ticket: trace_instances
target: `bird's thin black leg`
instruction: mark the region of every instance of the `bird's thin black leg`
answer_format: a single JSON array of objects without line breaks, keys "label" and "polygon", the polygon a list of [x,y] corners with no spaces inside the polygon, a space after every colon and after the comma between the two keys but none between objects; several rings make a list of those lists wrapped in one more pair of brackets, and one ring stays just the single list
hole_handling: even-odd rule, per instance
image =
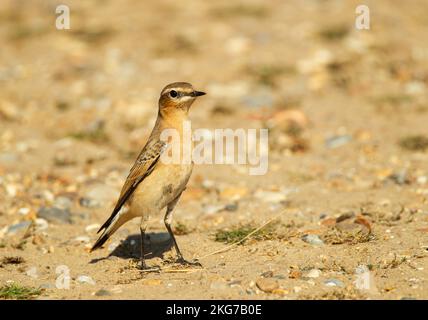
[{"label": "bird's thin black leg", "polygon": [[145,253],[144,244],[145,232],[145,228],[143,228],[140,224],[140,228],[141,244],[141,257],[140,255],[141,263],[141,269],[143,270],[147,269],[147,266],[145,262]]},{"label": "bird's thin black leg", "polygon": [[179,199],[181,194],[178,197],[168,205],[164,221],[166,228],[171,238],[176,251],[177,256],[177,260],[180,264],[195,265],[201,266],[202,265],[198,262],[190,262],[185,260],[179,248],[176,240],[171,227],[172,219],[172,214],[173,210]]}]

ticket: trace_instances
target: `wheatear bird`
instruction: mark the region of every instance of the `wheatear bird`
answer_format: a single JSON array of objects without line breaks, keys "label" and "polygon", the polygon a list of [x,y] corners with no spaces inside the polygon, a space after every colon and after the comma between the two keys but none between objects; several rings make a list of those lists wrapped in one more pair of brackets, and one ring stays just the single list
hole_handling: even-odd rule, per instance
[{"label": "wheatear bird", "polygon": [[[170,163],[161,161],[161,155],[169,149],[173,148],[172,144],[178,143],[181,151],[183,143],[183,124],[188,118],[189,108],[198,96],[204,95],[206,93],[194,90],[191,84],[183,82],[171,83],[163,89],[160,95],[158,117],[146,144],[133,165],[122,189],[118,200],[111,215],[98,231],[104,231],[92,247],[91,251],[101,247],[112,234],[121,226],[128,221],[136,217],[141,217],[140,231],[141,235],[141,260],[142,268],[146,269],[144,243],[144,235],[150,215],[158,215],[162,209],[167,208],[164,222],[173,243],[180,263],[188,263],[182,256],[171,228],[172,212],[187,184],[192,171],[193,163]],[[161,133],[167,129],[175,130],[179,133],[180,139],[170,141],[161,141]],[[128,211],[120,210],[125,204],[129,207]]]}]

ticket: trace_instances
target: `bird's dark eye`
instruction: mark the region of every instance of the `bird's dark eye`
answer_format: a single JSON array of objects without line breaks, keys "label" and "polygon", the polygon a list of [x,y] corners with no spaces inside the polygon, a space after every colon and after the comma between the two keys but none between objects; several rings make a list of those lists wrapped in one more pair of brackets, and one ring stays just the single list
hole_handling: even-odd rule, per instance
[{"label": "bird's dark eye", "polygon": [[178,96],[178,92],[174,90],[171,90],[170,93],[169,93],[172,98],[176,98]]}]

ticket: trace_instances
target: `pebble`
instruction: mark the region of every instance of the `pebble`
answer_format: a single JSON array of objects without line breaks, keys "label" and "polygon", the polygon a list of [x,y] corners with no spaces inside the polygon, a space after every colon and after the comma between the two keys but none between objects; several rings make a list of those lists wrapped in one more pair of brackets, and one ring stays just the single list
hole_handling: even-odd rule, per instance
[{"label": "pebble", "polygon": [[318,235],[311,234],[307,234],[307,235],[302,236],[302,238],[301,238],[303,241],[313,245],[323,245],[324,243],[322,239],[320,239]]},{"label": "pebble", "polygon": [[426,176],[418,176],[416,180],[418,184],[423,185],[427,183],[428,179],[428,177]]},{"label": "pebble", "polygon": [[100,227],[100,225],[98,224],[90,224],[92,225],[88,225],[85,229],[86,232],[91,233],[91,232],[99,229]]},{"label": "pebble", "polygon": [[225,207],[224,205],[204,205],[202,209],[204,214],[211,215],[221,211],[226,208]]},{"label": "pebble", "polygon": [[65,210],[69,210],[72,206],[73,203],[72,200],[67,197],[63,196],[60,196],[56,198],[54,202],[54,206],[60,209]]},{"label": "pebble", "polygon": [[16,196],[19,189],[19,187],[17,185],[13,184],[6,184],[5,189],[6,187],[6,192],[9,197],[14,197]]},{"label": "pebble", "polygon": [[20,116],[21,115],[20,108],[14,104],[8,101],[4,100],[0,101],[0,118],[3,118],[7,120],[17,120]]},{"label": "pebble", "polygon": [[340,287],[344,287],[344,283],[342,281],[335,279],[329,279],[324,282],[324,284],[327,286],[335,287],[334,286]]},{"label": "pebble", "polygon": [[306,277],[311,278],[317,278],[321,275],[321,271],[318,269],[311,269],[306,275]]},{"label": "pebble", "polygon": [[79,236],[77,237],[73,240],[79,242],[84,243],[88,243],[90,242],[90,238],[86,236]]},{"label": "pebble", "polygon": [[112,294],[111,292],[105,289],[101,289],[97,291],[93,294],[96,296],[111,296]]},{"label": "pebble", "polygon": [[291,270],[289,276],[290,279],[297,279],[301,278],[302,275],[300,271],[298,270]]},{"label": "pebble", "polygon": [[340,136],[336,136],[326,139],[325,143],[326,147],[332,149],[340,147],[348,143],[352,140],[352,136],[348,135],[342,135]]},{"label": "pebble", "polygon": [[91,285],[95,285],[97,283],[89,276],[83,275],[79,275],[81,276],[78,276],[77,281],[80,283],[86,283]]},{"label": "pebble", "polygon": [[222,281],[215,281],[210,284],[210,289],[215,290],[224,290],[228,289],[228,286],[226,282]]},{"label": "pebble", "polygon": [[271,278],[261,278],[256,281],[256,283],[257,287],[261,290],[265,292],[272,292],[280,287],[277,281]]},{"label": "pebble", "polygon": [[254,195],[256,198],[261,200],[265,202],[276,203],[280,203],[286,201],[286,196],[284,193],[280,192],[272,191],[258,190]]},{"label": "pebble", "polygon": [[250,40],[246,37],[238,36],[240,37],[234,37],[227,40],[225,44],[225,48],[227,52],[233,55],[241,55],[248,51],[250,46]]},{"label": "pebble", "polygon": [[81,199],[80,197],[79,203],[82,207],[91,208],[98,208],[102,205],[96,200],[83,197]]},{"label": "pebble", "polygon": [[36,220],[35,218],[36,230],[37,231],[42,231],[48,229],[49,225],[47,221],[46,220],[41,218],[37,218]]},{"label": "pebble", "polygon": [[26,275],[30,276],[31,278],[36,279],[38,278],[37,269],[36,267],[32,267],[30,268],[26,271]]},{"label": "pebble", "polygon": [[24,215],[27,215],[29,212],[30,214],[30,208],[24,207],[22,208],[21,208],[18,210],[18,214],[26,216]]},{"label": "pebble", "polygon": [[9,226],[7,230],[7,234],[14,234],[21,230],[26,229],[30,226],[32,222],[30,221],[25,221]]},{"label": "pebble", "polygon": [[263,272],[261,275],[262,277],[267,278],[273,277],[273,271],[269,270],[270,271]]},{"label": "pebble", "polygon": [[248,189],[243,187],[227,187],[222,190],[219,195],[220,195],[220,198],[228,200],[234,201],[238,200],[248,194]]},{"label": "pebble", "polygon": [[111,199],[116,199],[118,195],[118,190],[108,185],[102,184],[96,184],[92,186],[91,186],[89,190],[84,196],[84,198],[94,200],[99,204],[104,204],[108,203],[113,200]]},{"label": "pebble", "polygon": [[57,208],[55,207],[41,207],[38,212],[37,216],[46,220],[49,222],[56,223],[66,223],[70,224],[72,223],[71,214],[69,210]]},{"label": "pebble", "polygon": [[227,211],[233,212],[234,211],[238,210],[238,204],[236,203],[231,203],[233,204],[228,204],[223,208]]}]

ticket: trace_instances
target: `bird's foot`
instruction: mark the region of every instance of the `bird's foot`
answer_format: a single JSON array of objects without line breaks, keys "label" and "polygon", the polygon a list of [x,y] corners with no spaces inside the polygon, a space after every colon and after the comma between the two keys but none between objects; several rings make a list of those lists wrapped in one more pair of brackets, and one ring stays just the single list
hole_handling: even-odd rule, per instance
[{"label": "bird's foot", "polygon": [[202,267],[201,263],[200,263],[197,261],[188,261],[183,258],[184,257],[180,257],[175,261],[179,264],[185,266],[191,266]]},{"label": "bird's foot", "polygon": [[145,273],[154,272],[159,272],[161,268],[156,266],[157,267],[148,267],[146,263],[142,259],[141,263],[138,268],[141,272]]}]

